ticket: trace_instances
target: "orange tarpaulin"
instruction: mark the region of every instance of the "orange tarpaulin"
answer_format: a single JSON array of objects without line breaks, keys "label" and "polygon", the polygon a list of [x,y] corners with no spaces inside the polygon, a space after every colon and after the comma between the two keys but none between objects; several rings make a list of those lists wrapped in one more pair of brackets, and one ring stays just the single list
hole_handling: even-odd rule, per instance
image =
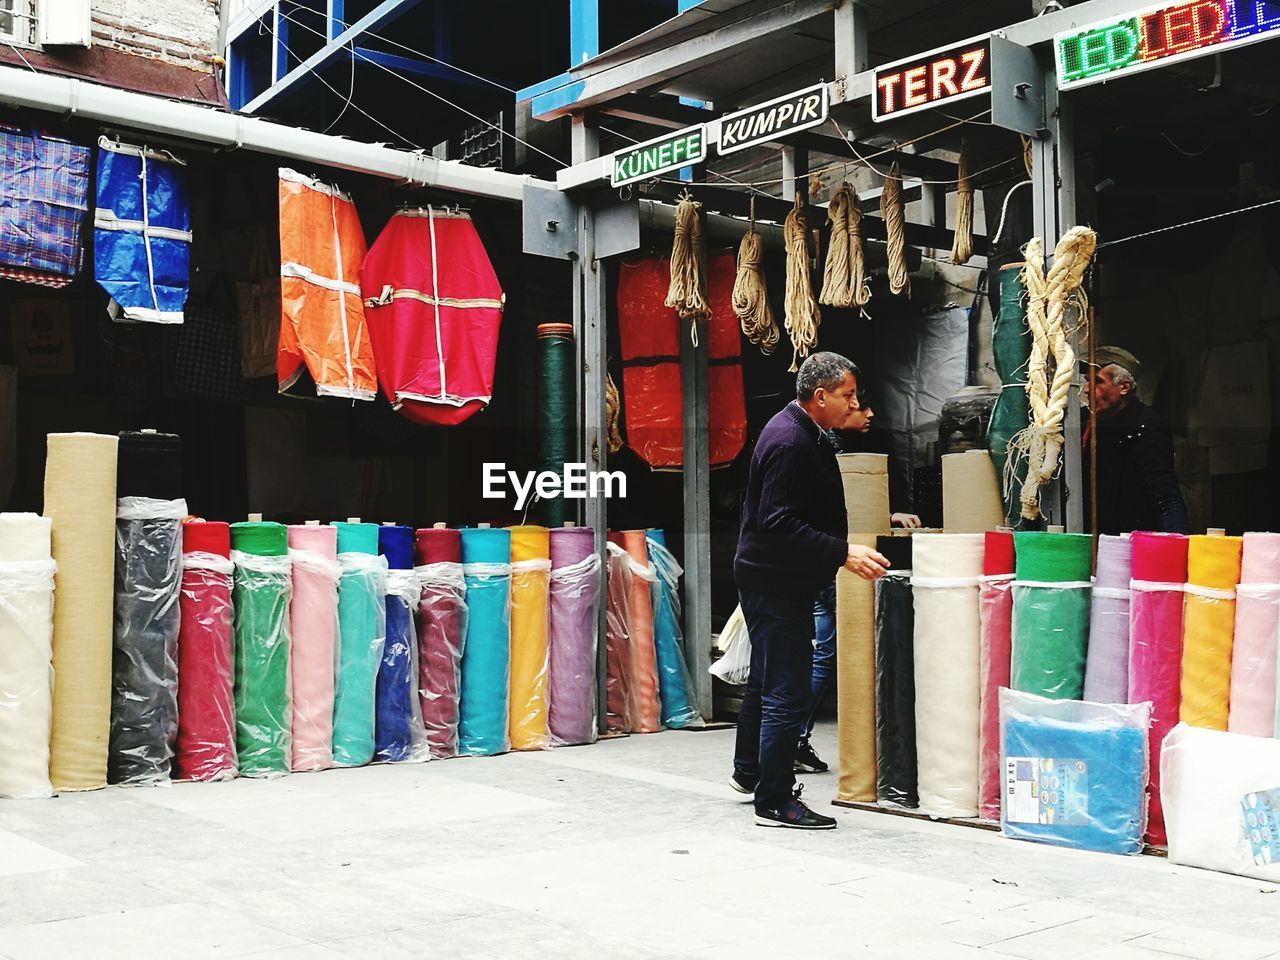
[{"label": "orange tarpaulin", "polygon": [[373,350],[366,326],[359,279],[366,248],[364,234],[351,198],[335,187],[283,167],[279,172],[279,197],[282,319],[277,358],[279,390],[284,393],[296,385],[306,368],[318,395],[373,400],[377,391]]}]

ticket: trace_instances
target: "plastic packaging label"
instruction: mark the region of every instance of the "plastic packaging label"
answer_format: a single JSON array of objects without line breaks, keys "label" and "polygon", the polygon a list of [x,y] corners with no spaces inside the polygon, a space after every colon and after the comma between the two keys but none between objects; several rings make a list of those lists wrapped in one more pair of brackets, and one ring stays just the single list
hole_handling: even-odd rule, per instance
[{"label": "plastic packaging label", "polygon": [[1007,822],[1065,826],[1088,826],[1088,769],[1086,761],[1079,759],[1008,757],[1006,761]]},{"label": "plastic packaging label", "polygon": [[1280,788],[1249,793],[1241,801],[1243,831],[1253,857],[1253,863],[1258,866],[1267,866],[1280,863]]}]

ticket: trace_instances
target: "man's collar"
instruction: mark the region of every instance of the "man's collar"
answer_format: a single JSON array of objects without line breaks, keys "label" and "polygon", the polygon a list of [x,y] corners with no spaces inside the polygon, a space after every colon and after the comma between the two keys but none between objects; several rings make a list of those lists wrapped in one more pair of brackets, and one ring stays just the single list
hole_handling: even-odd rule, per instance
[{"label": "man's collar", "polygon": [[822,433],[818,425],[797,400],[790,402],[786,408],[788,415],[816,438]]}]

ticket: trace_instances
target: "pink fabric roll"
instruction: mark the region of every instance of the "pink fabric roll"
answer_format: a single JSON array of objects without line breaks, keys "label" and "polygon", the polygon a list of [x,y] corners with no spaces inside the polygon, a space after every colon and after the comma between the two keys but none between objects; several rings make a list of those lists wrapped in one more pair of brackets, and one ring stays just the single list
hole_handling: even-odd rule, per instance
[{"label": "pink fabric roll", "polygon": [[1010,685],[1012,646],[1012,585],[1015,569],[1013,533],[1006,531],[990,531],[985,534],[984,555],[984,578],[980,595],[981,648],[980,659],[981,698],[980,703],[979,811],[981,818],[999,821],[1001,814],[1001,787],[999,689]]},{"label": "pink fabric roll", "polygon": [[292,746],[291,769],[295,771],[313,771],[332,767],[333,714],[335,693],[335,655],[338,628],[337,611],[340,568],[337,562],[337,528],[326,526],[289,526],[288,543],[292,560],[292,596],[290,607],[292,638],[290,661],[292,689]]},{"label": "pink fabric roll", "polygon": [[1229,705],[1229,732],[1264,737],[1273,737],[1276,726],[1277,686],[1277,636],[1280,629],[1280,533],[1245,533],[1243,539],[1241,582],[1237,594],[1236,618]]}]

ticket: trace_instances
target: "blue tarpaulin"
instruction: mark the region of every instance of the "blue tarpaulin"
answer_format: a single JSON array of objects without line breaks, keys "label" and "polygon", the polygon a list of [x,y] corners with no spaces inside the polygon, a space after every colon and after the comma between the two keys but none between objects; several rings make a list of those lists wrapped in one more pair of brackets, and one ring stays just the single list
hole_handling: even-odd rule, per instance
[{"label": "blue tarpaulin", "polygon": [[191,241],[189,196],[185,164],[170,154],[103,138],[99,142],[94,243],[95,279],[112,298],[117,319],[181,324],[189,283],[189,252]]}]

